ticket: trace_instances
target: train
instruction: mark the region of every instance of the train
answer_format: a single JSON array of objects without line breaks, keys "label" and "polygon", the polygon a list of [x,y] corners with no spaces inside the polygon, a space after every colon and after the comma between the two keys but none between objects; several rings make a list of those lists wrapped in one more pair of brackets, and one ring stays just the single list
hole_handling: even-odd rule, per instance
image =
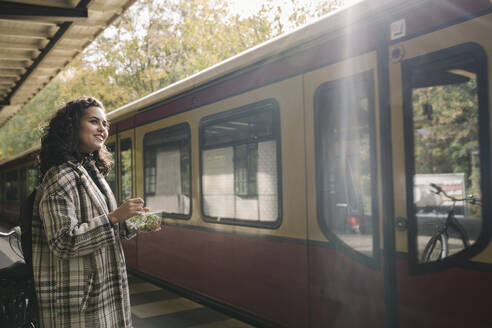
[{"label": "train", "polygon": [[[142,233],[123,244],[129,272],[168,287],[198,301],[231,314],[258,327],[492,327],[490,311],[492,289],[491,114],[492,3],[488,0],[365,0],[343,8],[108,113],[111,127],[107,145],[114,155],[116,166],[107,178],[119,202],[134,196],[143,197],[150,210],[161,214],[164,228],[154,233]],[[0,220],[16,224],[20,201],[36,184],[37,171],[35,157],[38,146],[0,164]],[[436,248],[440,256],[423,258],[422,253],[434,234],[440,233],[446,241],[446,251]],[[460,222],[466,234],[457,234],[444,218]],[[467,203],[467,194],[484,201]],[[447,198],[435,191],[434,186],[446,191]]]}]

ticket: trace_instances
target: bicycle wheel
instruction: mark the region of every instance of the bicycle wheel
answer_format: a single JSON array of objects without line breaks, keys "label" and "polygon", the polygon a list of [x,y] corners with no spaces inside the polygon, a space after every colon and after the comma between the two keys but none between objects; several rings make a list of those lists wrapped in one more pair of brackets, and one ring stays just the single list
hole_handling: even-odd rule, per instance
[{"label": "bicycle wheel", "polygon": [[422,254],[421,258],[421,262],[425,263],[430,262],[438,261],[443,259],[447,256],[448,252],[448,245],[446,236],[442,233],[440,233],[432,236],[426,245]]},{"label": "bicycle wheel", "polygon": [[31,328],[39,327],[38,323],[37,306],[34,287],[34,283],[30,269],[25,263],[19,261],[5,268],[0,269],[0,327],[14,327]]}]

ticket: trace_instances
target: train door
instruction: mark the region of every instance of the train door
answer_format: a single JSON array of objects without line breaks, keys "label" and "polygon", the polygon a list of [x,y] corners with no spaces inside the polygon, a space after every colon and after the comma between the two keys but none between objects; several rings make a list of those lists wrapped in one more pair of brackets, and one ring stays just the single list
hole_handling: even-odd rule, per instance
[{"label": "train door", "polygon": [[0,171],[0,221],[3,221],[4,201],[4,186],[3,171]]},{"label": "train door", "polygon": [[306,74],[304,82],[305,102],[305,118],[308,191],[308,230],[310,327],[384,327],[385,314],[384,291],[384,279],[382,267],[380,234],[380,170],[378,162],[379,147],[378,70],[377,55],[374,51],[321,68]]},{"label": "train door", "polygon": [[4,215],[8,222],[14,225],[18,225],[17,224],[20,202],[20,189],[21,185],[20,180],[20,170],[15,168],[5,172],[4,177],[4,190],[5,194],[4,199]]},{"label": "train door", "polygon": [[[134,135],[134,130],[128,130],[118,133],[117,144],[118,142],[118,163],[117,161],[118,170],[117,183],[119,192],[118,205],[120,205],[127,200],[135,196],[135,177],[134,170],[135,172]],[[123,241],[123,245],[126,261],[128,266],[135,268],[137,267],[137,249],[138,237]]]},{"label": "train door", "polygon": [[119,200],[120,204],[129,199],[134,197],[134,174],[133,170],[134,168],[133,139],[133,131],[126,131],[118,134],[118,140],[118,159],[119,175],[118,179],[119,185]]},{"label": "train door", "polygon": [[490,296],[492,292],[492,246],[489,242],[491,221],[490,107],[489,102],[492,43],[490,38],[492,15],[486,15],[393,44],[388,48],[391,116],[394,218],[396,258],[395,268],[398,327],[492,327],[490,312]]},{"label": "train door", "polygon": [[117,151],[116,134],[109,136],[106,142],[106,146],[108,151],[112,154],[112,156],[114,163],[112,170],[110,171],[106,177],[106,179],[118,203],[118,195],[117,178],[118,174],[117,173],[118,168],[117,161],[118,163],[117,155]]}]

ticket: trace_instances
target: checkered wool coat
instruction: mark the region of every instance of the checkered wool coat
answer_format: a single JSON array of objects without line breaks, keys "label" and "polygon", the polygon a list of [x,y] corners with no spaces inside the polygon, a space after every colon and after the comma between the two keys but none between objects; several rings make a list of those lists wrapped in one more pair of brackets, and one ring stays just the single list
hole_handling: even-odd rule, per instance
[{"label": "checkered wool coat", "polygon": [[37,193],[35,201],[32,233],[33,263],[34,278],[38,301],[41,327],[103,327],[107,328],[132,327],[126,267],[120,237],[131,238],[136,232],[130,231],[125,223],[112,225],[106,214],[116,209],[116,201],[108,185],[103,177],[92,163],[90,167],[97,172],[98,179],[109,204],[109,208],[100,190],[80,163],[68,162],[59,166],[51,168],[45,175]]}]

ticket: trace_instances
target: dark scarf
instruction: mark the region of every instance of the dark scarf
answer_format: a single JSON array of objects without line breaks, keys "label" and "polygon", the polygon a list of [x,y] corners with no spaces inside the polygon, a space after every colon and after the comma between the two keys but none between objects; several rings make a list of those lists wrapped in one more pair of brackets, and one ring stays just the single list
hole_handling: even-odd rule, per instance
[{"label": "dark scarf", "polygon": [[88,154],[90,155],[85,156],[83,160],[82,159],[82,164],[85,169],[86,170],[93,181],[99,189],[104,197],[105,201],[109,210],[110,206],[109,199],[104,190],[98,177],[98,172],[99,174],[97,167],[95,166],[95,162],[93,157],[92,154]]}]

